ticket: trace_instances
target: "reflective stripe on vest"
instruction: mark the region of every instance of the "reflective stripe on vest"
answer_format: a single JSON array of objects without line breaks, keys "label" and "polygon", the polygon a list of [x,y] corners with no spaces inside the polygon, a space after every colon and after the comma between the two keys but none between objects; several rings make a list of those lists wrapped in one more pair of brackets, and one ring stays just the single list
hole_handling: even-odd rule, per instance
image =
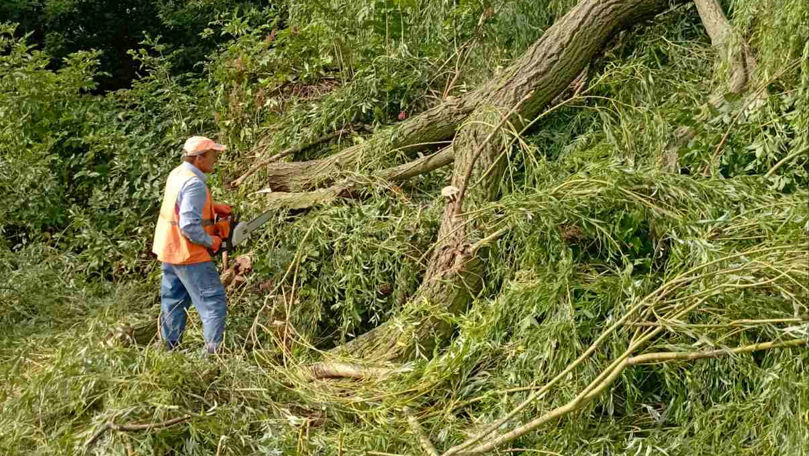
[{"label": "reflective stripe on vest", "polygon": [[[181,165],[171,171],[167,180],[162,203],[156,227],[152,250],[162,262],[173,264],[192,264],[210,261],[211,258],[205,246],[193,243],[184,236],[179,226],[179,209],[177,205],[177,199],[180,191],[185,183],[196,175],[190,170]],[[211,236],[214,231],[214,217],[213,204],[210,192],[207,188],[206,200],[201,215],[203,229]]]}]

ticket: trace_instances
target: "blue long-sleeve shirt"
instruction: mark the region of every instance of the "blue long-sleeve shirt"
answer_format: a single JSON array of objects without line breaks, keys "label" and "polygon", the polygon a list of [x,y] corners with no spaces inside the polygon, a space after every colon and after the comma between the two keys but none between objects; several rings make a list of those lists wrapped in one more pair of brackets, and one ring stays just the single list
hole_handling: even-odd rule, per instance
[{"label": "blue long-sleeve shirt", "polygon": [[202,226],[202,213],[207,197],[207,176],[201,171],[188,162],[183,162],[181,166],[183,166],[192,171],[197,176],[188,180],[179,191],[177,199],[177,204],[179,207],[179,226],[183,235],[193,243],[202,245],[209,248],[212,244],[212,238],[204,230]]}]

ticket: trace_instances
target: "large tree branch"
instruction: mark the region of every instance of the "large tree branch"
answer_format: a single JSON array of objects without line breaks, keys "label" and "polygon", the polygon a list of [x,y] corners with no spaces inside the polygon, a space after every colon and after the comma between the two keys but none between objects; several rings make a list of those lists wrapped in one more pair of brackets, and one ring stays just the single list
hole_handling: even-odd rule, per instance
[{"label": "large tree branch", "polygon": [[348,195],[372,182],[380,180],[395,182],[401,182],[421,174],[427,173],[451,163],[454,159],[454,151],[451,147],[447,147],[438,152],[412,161],[404,164],[382,170],[361,182],[356,180],[346,179],[327,188],[314,190],[306,192],[278,192],[266,189],[259,192],[267,194],[267,199],[264,205],[266,209],[306,209],[318,205],[327,204],[342,196]]},{"label": "large tree branch", "polygon": [[258,170],[282,159],[286,157],[308,149],[317,145],[331,140],[351,131],[349,128],[343,128],[333,132],[323,135],[308,142],[296,145],[288,148],[256,163],[252,166],[241,176],[230,183],[231,187],[237,187]]},{"label": "large tree branch", "polygon": [[398,182],[406,180],[421,174],[427,173],[452,163],[454,159],[455,152],[452,147],[445,147],[438,152],[420,158],[407,163],[383,170],[375,174],[377,178],[388,180],[394,182]]},{"label": "large tree branch", "polygon": [[381,129],[364,142],[347,148],[342,151],[322,159],[302,162],[279,163],[267,168],[267,184],[275,191],[297,191],[308,190],[319,186],[328,185],[342,178],[345,172],[356,171],[359,166],[392,150],[403,149],[412,155],[419,151],[432,147],[437,143],[452,137],[457,127],[473,110],[480,100],[472,94],[459,98],[452,98],[439,105],[394,126]]}]

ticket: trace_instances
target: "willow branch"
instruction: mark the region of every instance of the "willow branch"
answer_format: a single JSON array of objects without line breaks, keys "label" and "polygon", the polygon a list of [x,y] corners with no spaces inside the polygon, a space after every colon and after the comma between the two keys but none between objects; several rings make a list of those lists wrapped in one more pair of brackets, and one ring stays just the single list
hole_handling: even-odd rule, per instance
[{"label": "willow branch", "polygon": [[412,161],[407,163],[382,170],[374,174],[364,183],[349,180],[345,180],[326,188],[305,192],[276,192],[269,189],[259,190],[257,194],[265,194],[269,197],[264,209],[307,209],[319,204],[327,204],[344,195],[349,194],[353,191],[376,180],[383,180],[391,182],[400,182],[434,170],[452,163],[454,159],[454,150],[450,147],[446,147],[438,152]]},{"label": "willow branch", "polygon": [[455,202],[454,210],[456,214],[460,214],[462,209],[462,204],[468,185],[468,181],[473,171],[476,162],[481,155],[485,148],[498,132],[511,118],[523,104],[533,96],[534,90],[530,91],[512,107],[493,129],[489,134],[477,147],[475,151],[473,151],[472,158],[464,174]]},{"label": "willow branch", "polygon": [[777,342],[773,341],[734,348],[691,352],[658,352],[634,356],[621,361],[610,371],[605,371],[584,390],[591,390],[584,395],[580,395],[564,405],[556,408],[533,420],[479,446],[462,452],[461,454],[481,454],[492,450],[498,446],[513,440],[552,420],[563,416],[579,409],[603,393],[617,378],[627,366],[678,361],[688,361],[709,358],[717,358],[734,354],[739,354],[778,348],[786,348],[806,345],[807,341],[803,339],[795,339],[784,342]]},{"label": "willow branch", "polygon": [[112,430],[126,432],[146,431],[166,428],[186,421],[190,419],[193,415],[187,414],[182,416],[170,419],[162,422],[152,423],[141,423],[117,424],[113,422],[109,422],[104,425],[98,430],[86,441],[85,446],[86,447],[93,444],[100,436],[108,430]]},{"label": "willow branch", "polygon": [[694,0],[703,24],[711,39],[713,46],[719,49],[730,68],[730,92],[736,94],[744,91],[752,78],[755,67],[755,61],[745,42],[734,43],[732,37],[732,28],[720,5],[717,0]]},{"label": "willow branch", "polygon": [[312,379],[341,378],[349,378],[358,380],[362,380],[372,378],[380,379],[385,377],[392,373],[392,369],[372,367],[365,367],[353,364],[336,362],[320,362],[305,368],[307,375]]}]

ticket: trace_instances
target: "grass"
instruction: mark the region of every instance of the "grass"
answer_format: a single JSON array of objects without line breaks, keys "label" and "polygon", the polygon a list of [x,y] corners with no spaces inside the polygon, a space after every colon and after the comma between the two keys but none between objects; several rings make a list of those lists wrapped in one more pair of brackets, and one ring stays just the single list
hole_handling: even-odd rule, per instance
[{"label": "grass", "polygon": [[[691,5],[678,6],[649,25],[620,37],[590,69],[587,93],[542,118],[508,150],[509,170],[501,199],[474,214],[474,221],[495,237],[485,251],[488,267],[484,289],[464,315],[452,317],[457,329],[450,343],[407,363],[388,379],[307,381],[297,368],[322,359],[326,350],[395,316],[417,287],[437,232],[447,169],[415,179],[399,188],[376,186],[360,199],[342,201],[301,214],[281,213],[248,246],[255,269],[244,286],[230,291],[226,353],[213,360],[201,358],[201,327],[192,315],[184,352],[166,353],[155,343],[144,346],[109,345],[108,336],[118,324],[154,318],[158,301],[157,272],[115,284],[86,280],[74,255],[36,245],[4,252],[0,260],[0,325],[0,454],[364,454],[368,451],[413,455],[421,451],[403,409],[408,406],[439,452],[458,444],[511,411],[570,367],[570,375],[561,377],[506,423],[509,429],[571,401],[635,343],[633,354],[703,350],[806,338],[808,248],[807,158],[804,153],[766,177],[772,167],[809,141],[809,49],[794,36],[809,37],[802,21],[809,8],[794,0],[781,9],[740,0],[733,3],[733,25],[753,38],[764,82],[794,61],[792,69],[770,84],[765,102],[746,107],[741,99],[711,108],[705,95],[723,87],[723,72]],[[803,455],[809,448],[808,350],[796,347],[686,362],[630,366],[605,393],[575,412],[510,442],[516,452],[554,454]],[[448,55],[434,49],[415,55],[380,39],[368,47],[389,53],[375,65],[365,66],[358,52],[339,90],[273,114],[256,112],[251,132],[277,128],[297,139],[307,130],[327,129],[329,119],[351,114],[391,71],[410,77],[432,72]],[[470,54],[459,88],[485,78],[492,70],[483,61],[501,62],[517,54],[570,3],[502,2],[502,11]],[[438,2],[412,12],[423,46],[455,43],[440,21],[450,13]],[[170,427],[134,432],[106,431],[89,446],[85,442],[108,423],[158,423],[189,414],[190,420]],[[682,125],[693,129],[693,138],[675,149],[677,167],[665,173],[659,163]],[[413,110],[433,91],[443,90],[450,73],[429,84],[410,84]],[[242,211],[259,210],[261,199],[240,194]],[[522,14],[539,19],[509,32],[509,20]],[[456,10],[462,21],[477,21],[479,11]],[[712,157],[725,132],[732,131],[719,158]],[[235,154],[225,172],[243,165]],[[293,141],[278,134],[278,150]],[[329,153],[334,146],[309,152],[313,156]],[[399,3],[384,3],[394,16]]]}]

